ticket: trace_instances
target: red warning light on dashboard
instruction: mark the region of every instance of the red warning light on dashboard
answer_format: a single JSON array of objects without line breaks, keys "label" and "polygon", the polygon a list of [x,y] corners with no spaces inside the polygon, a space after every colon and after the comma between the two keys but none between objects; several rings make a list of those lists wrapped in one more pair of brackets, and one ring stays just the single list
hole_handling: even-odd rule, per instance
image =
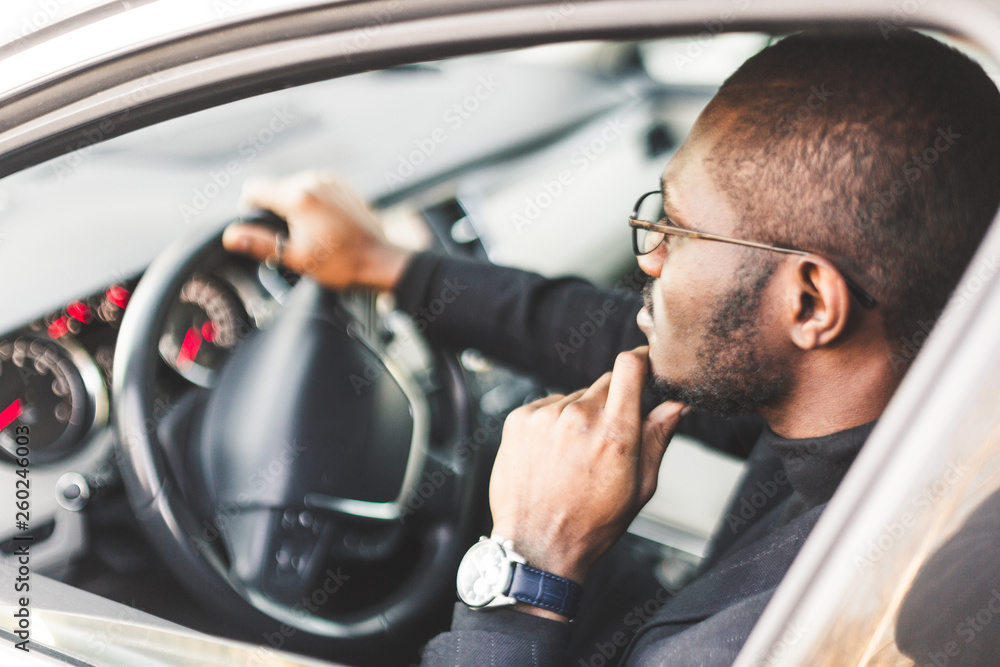
[{"label": "red warning light on dashboard", "polygon": [[69,322],[67,316],[62,316],[50,324],[48,328],[48,333],[52,339],[58,339],[65,335],[69,330]]},{"label": "red warning light on dashboard", "polygon": [[67,306],[67,312],[70,317],[84,324],[91,322],[92,314],[90,307],[85,304],[78,301]]},{"label": "red warning light on dashboard", "polygon": [[130,297],[130,292],[123,287],[115,285],[108,288],[106,292],[106,296],[111,303],[123,309],[126,307]]},{"label": "red warning light on dashboard", "polygon": [[214,321],[208,320],[202,326],[201,330],[202,336],[207,343],[214,343],[217,337],[218,327]]}]

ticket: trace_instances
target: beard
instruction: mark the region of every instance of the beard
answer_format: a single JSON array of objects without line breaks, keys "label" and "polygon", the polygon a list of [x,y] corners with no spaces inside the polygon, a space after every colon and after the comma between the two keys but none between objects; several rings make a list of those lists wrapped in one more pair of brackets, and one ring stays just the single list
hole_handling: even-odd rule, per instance
[{"label": "beard", "polygon": [[[700,347],[697,352],[697,365],[691,377],[683,380],[668,380],[651,372],[648,377],[649,387],[660,401],[674,401],[684,403],[697,410],[725,416],[753,413],[777,400],[787,392],[787,379],[782,375],[778,361],[761,346],[761,320],[760,313],[764,290],[779,262],[771,258],[754,258],[749,250],[748,257],[738,269],[735,287],[727,294],[710,318]],[[653,316],[652,279],[643,288],[643,301],[649,313]]]}]

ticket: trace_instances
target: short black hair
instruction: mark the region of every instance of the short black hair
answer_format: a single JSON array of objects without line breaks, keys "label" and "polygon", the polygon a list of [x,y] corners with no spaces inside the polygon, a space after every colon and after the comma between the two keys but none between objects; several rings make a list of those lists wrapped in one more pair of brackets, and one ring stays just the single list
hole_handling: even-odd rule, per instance
[{"label": "short black hair", "polygon": [[725,81],[705,112],[710,128],[718,128],[718,139],[710,159],[709,171],[738,212],[747,237],[818,252],[836,263],[878,299],[890,342],[899,345],[934,320],[944,306],[1000,205],[1000,91],[980,66],[964,54],[924,34],[901,29],[885,35],[877,31],[809,31],[786,37],[753,56]]}]

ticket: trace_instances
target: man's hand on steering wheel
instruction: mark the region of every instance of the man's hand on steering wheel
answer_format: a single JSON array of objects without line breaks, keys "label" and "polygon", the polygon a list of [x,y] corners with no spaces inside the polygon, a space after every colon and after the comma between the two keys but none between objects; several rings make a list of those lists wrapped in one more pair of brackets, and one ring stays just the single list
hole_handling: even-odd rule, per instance
[{"label": "man's hand on steering wheel", "polygon": [[[309,276],[325,287],[336,290],[359,288],[388,292],[397,284],[411,253],[387,241],[375,214],[350,186],[330,175],[319,172],[305,172],[276,181],[248,180],[243,189],[243,206],[270,210],[288,222],[289,236],[280,254],[281,263],[290,270]],[[223,244],[227,249],[264,261],[278,254],[278,238],[273,230],[261,225],[234,222],[224,231]]]}]

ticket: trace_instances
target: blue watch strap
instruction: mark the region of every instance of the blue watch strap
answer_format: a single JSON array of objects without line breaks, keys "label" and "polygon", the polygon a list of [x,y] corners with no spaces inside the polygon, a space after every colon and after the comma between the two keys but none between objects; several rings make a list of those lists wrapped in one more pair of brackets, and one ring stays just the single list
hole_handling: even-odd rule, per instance
[{"label": "blue watch strap", "polygon": [[583,588],[574,582],[518,562],[514,568],[508,596],[527,604],[551,611],[569,618],[574,617]]}]

